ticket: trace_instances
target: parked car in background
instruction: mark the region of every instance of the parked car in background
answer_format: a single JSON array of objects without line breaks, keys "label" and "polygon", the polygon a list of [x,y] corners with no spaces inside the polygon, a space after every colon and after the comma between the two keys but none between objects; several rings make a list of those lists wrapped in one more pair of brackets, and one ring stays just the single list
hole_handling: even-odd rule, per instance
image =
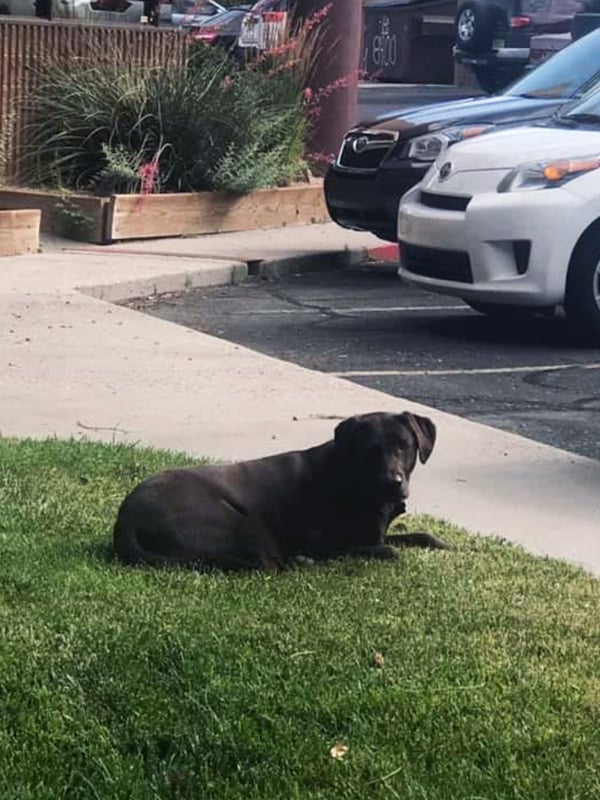
[{"label": "parked car in background", "polygon": [[564,103],[582,94],[600,81],[600,28],[554,55],[509,88],[496,96],[467,99],[415,108],[382,117],[369,125],[360,125],[347,134],[336,160],[327,173],[325,180],[325,193],[330,215],[335,222],[346,228],[369,231],[386,240],[396,241],[397,210],[401,196],[422,179],[434,160],[450,146],[463,139],[490,132],[502,126],[523,124],[548,118]]},{"label": "parked car in background", "polygon": [[289,5],[289,0],[258,0],[243,19],[238,43],[239,47],[257,50],[265,50],[278,45],[284,36],[287,24]]},{"label": "parked car in background", "polygon": [[215,18],[226,10],[223,6],[214,0],[172,0],[171,19],[172,24],[178,26],[188,28],[200,25],[207,21]]},{"label": "parked car in background", "polygon": [[545,60],[572,43],[572,39],[570,34],[540,34],[532,37],[530,41],[530,66],[537,66]]},{"label": "parked car in background", "polygon": [[206,21],[202,24],[192,29],[191,38],[195,41],[200,41],[207,45],[221,47],[233,55],[237,50],[239,37],[241,29],[242,20],[250,6],[235,6]]},{"label": "parked car in background", "polygon": [[[155,10],[160,4],[139,0],[2,0],[5,14],[27,17],[37,16],[56,19],[75,19],[86,22],[111,23],[140,23],[143,17],[149,17],[149,9]],[[179,25],[184,16],[195,19],[197,24],[225,10],[216,0],[175,0],[172,4],[165,3],[160,5],[159,19],[163,22],[172,22]]]},{"label": "parked car in background", "polygon": [[[535,67],[545,60],[595,29],[600,28],[600,13],[585,12],[576,14],[572,20],[571,33],[553,34],[543,34],[532,36],[530,42],[530,58],[529,67]],[[585,0],[587,7],[596,7],[600,12],[600,0]]]},{"label": "parked car in background", "polygon": [[400,204],[398,224],[401,257],[400,276],[427,290],[461,297],[476,310],[492,314],[511,312],[515,308],[549,311],[562,305],[574,326],[598,343],[600,339],[600,88],[579,101],[570,104],[544,126],[505,130],[458,144],[449,154],[443,153],[420,184],[407,193]]},{"label": "parked car in background", "polygon": [[584,0],[459,0],[455,21],[455,59],[457,63],[466,64],[472,69],[484,91],[492,92],[504,88],[522,73],[529,61],[530,41],[532,36],[547,33],[563,33],[570,32],[573,16],[584,9]]},{"label": "parked car in background", "polygon": [[584,4],[584,12],[576,14],[573,19],[571,27],[571,33],[573,40],[580,38],[592,30],[600,27],[600,0],[583,0]]}]

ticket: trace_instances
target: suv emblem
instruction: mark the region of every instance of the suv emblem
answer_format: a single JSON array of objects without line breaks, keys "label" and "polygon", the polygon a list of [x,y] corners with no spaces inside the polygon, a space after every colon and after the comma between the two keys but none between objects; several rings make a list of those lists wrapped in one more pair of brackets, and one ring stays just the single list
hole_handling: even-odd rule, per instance
[{"label": "suv emblem", "polygon": [[446,180],[450,176],[452,169],[452,164],[449,162],[445,162],[441,167],[439,173],[439,180]]},{"label": "suv emblem", "polygon": [[354,140],[352,144],[352,148],[355,153],[360,154],[366,150],[369,142],[368,137],[362,136]]}]

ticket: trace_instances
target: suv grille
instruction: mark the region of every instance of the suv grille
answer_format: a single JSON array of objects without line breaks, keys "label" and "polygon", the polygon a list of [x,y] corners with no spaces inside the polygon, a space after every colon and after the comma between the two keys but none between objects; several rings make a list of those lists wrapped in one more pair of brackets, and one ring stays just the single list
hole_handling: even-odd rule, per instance
[{"label": "suv grille", "polygon": [[473,283],[473,279],[469,254],[466,252],[424,247],[401,242],[400,247],[402,265],[410,272],[422,276],[464,283]]},{"label": "suv grille", "polygon": [[397,134],[388,132],[373,134],[354,134],[345,139],[338,157],[337,166],[343,169],[355,171],[375,171],[396,142]]},{"label": "suv grille", "polygon": [[444,210],[455,211],[465,211],[469,204],[471,197],[467,196],[434,193],[426,191],[421,191],[419,198],[420,203],[428,207]]}]

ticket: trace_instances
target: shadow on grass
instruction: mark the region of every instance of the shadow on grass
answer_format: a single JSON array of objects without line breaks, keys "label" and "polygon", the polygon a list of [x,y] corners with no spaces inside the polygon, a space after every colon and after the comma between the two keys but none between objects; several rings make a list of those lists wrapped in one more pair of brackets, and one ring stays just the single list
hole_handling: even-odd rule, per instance
[{"label": "shadow on grass", "polygon": [[103,565],[117,565],[118,563],[111,541],[108,537],[106,541],[100,541],[89,543],[83,543],[81,549],[85,559],[97,562]]}]

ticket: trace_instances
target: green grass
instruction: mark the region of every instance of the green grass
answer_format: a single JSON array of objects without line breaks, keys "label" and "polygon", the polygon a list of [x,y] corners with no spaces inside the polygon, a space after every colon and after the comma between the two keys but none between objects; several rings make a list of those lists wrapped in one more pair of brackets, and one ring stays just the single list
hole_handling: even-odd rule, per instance
[{"label": "green grass", "polygon": [[[250,574],[241,576],[127,569],[113,562],[108,545],[113,518],[123,494],[145,474],[186,458],[170,454],[82,443],[0,440],[0,798],[15,800],[188,798],[192,800],[326,800],[396,798],[405,800],[590,800],[600,797],[600,582],[570,566],[532,557],[502,543],[472,537],[434,520],[409,520],[409,527],[426,526],[458,546],[453,553],[406,552],[396,564],[351,561],[308,567],[280,575]],[[329,754],[337,742],[350,748],[340,761]],[[375,653],[383,654],[383,667],[376,666]]]}]

